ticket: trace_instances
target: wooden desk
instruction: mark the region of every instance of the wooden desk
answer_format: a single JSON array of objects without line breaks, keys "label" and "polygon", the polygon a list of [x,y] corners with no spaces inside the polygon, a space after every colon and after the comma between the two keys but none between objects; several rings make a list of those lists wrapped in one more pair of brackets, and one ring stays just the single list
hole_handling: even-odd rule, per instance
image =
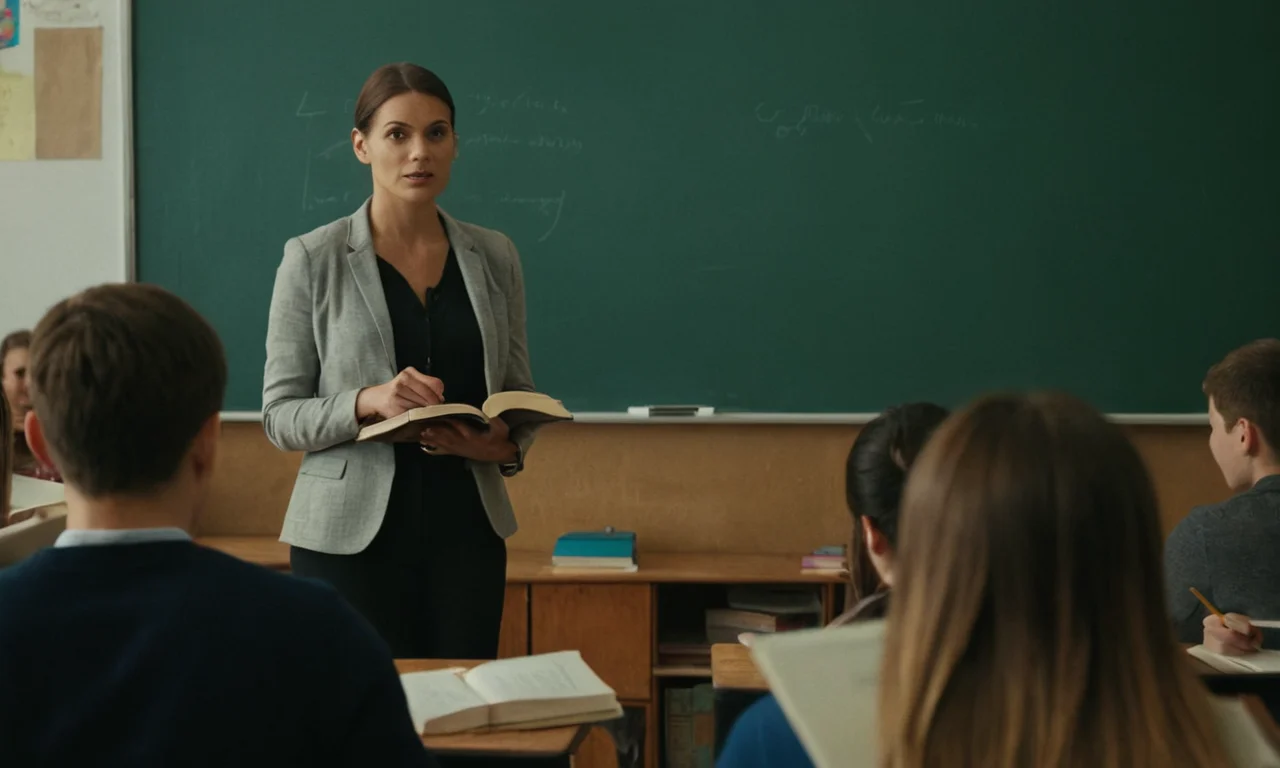
[{"label": "wooden desk", "polygon": [[[687,616],[681,630],[700,627],[703,607],[721,607],[728,587],[744,584],[812,586],[820,597],[824,621],[830,621],[844,605],[838,591],[847,578],[839,573],[806,573],[799,567],[803,553],[772,555],[709,553],[640,553],[636,573],[584,572],[552,568],[550,552],[508,551],[507,584],[499,648],[503,657],[578,649],[586,661],[616,692],[634,731],[621,735],[624,743],[640,742],[644,768],[657,768],[658,743],[662,734],[664,691],[673,684],[689,686],[713,676],[711,668],[661,664],[658,648],[674,614]],[[197,542],[245,560],[281,570],[288,569],[288,546],[271,537],[198,537]],[[599,727],[593,730],[574,757],[575,768],[593,768],[616,765],[615,743]],[[681,599],[707,602],[682,612]]]},{"label": "wooden desk", "polygon": [[[761,584],[778,583],[828,585],[843,583],[844,575],[819,572],[804,572],[799,565],[801,555],[756,555],[701,553],[639,553],[637,572],[577,571],[552,567],[550,553],[513,550],[508,553],[507,581],[518,583],[618,583],[622,584],[687,583]],[[253,563],[277,570],[289,570],[289,546],[274,537],[205,536],[196,538],[197,543]]]},{"label": "wooden desk", "polygon": [[218,536],[214,537],[196,537],[197,543],[233,556],[237,558],[275,570],[282,571],[290,571],[289,545],[280,541],[275,537],[247,536],[243,537],[229,536]]},{"label": "wooden desk", "polygon": [[741,644],[714,644],[711,649],[711,665],[713,687],[750,691],[767,691],[770,687],[759,671],[751,655],[750,649]]},{"label": "wooden desk", "polygon": [[[448,734],[423,737],[424,744],[434,752],[444,755],[450,754],[532,759],[552,758],[573,755],[591,728],[591,724],[576,725],[535,730]],[[456,667],[472,668],[482,661],[425,659],[427,660],[395,660],[399,673],[435,670]]]}]

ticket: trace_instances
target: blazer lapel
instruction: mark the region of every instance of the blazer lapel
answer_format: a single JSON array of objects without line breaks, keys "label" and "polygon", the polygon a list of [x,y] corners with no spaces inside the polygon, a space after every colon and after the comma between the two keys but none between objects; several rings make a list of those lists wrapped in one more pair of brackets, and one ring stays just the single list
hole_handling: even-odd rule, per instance
[{"label": "blazer lapel", "polygon": [[398,372],[394,352],[394,336],[374,250],[368,218],[369,201],[349,218],[348,255],[348,265],[377,329],[392,377]]},{"label": "blazer lapel", "polygon": [[458,262],[481,333],[484,351],[485,378],[490,395],[500,390],[502,382],[496,379],[497,369],[498,342],[491,306],[486,263],[484,257],[476,251],[474,241],[458,225],[457,221],[442,210],[441,215],[445,223],[446,231]]}]

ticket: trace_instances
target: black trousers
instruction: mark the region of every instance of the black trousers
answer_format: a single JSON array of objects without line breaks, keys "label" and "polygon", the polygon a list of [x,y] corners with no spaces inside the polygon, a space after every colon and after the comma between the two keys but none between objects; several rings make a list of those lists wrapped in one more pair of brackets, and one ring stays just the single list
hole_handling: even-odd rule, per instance
[{"label": "black trousers", "polygon": [[383,524],[368,548],[354,555],[333,555],[292,546],[290,558],[294,575],[327,581],[370,622],[388,644],[394,658],[496,659],[505,591],[506,545],[490,526],[472,476],[459,462],[453,467],[443,462],[394,484]]}]

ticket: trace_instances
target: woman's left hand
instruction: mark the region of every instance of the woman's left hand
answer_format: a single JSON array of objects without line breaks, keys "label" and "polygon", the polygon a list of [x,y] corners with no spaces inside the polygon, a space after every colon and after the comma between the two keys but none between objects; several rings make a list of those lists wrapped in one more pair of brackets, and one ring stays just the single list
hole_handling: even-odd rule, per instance
[{"label": "woman's left hand", "polygon": [[508,463],[517,460],[518,448],[510,439],[508,427],[500,417],[490,420],[489,430],[479,430],[462,421],[446,420],[423,429],[420,439],[423,449],[432,455],[456,455],[470,460],[497,463]]}]

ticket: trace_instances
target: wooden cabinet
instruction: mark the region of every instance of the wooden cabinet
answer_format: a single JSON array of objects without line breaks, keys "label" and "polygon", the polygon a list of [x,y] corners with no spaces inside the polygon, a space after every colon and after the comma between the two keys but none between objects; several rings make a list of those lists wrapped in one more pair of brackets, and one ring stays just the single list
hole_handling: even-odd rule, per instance
[{"label": "wooden cabinet", "polygon": [[651,612],[651,590],[647,584],[571,584],[535,584],[531,586],[531,652],[535,654],[564,650],[580,650],[584,659],[617,694],[619,699],[644,700],[649,699],[652,651]]},{"label": "wooden cabinet", "polygon": [[508,584],[505,591],[503,612],[499,639],[498,658],[507,658],[529,655],[529,587],[524,584]]}]

